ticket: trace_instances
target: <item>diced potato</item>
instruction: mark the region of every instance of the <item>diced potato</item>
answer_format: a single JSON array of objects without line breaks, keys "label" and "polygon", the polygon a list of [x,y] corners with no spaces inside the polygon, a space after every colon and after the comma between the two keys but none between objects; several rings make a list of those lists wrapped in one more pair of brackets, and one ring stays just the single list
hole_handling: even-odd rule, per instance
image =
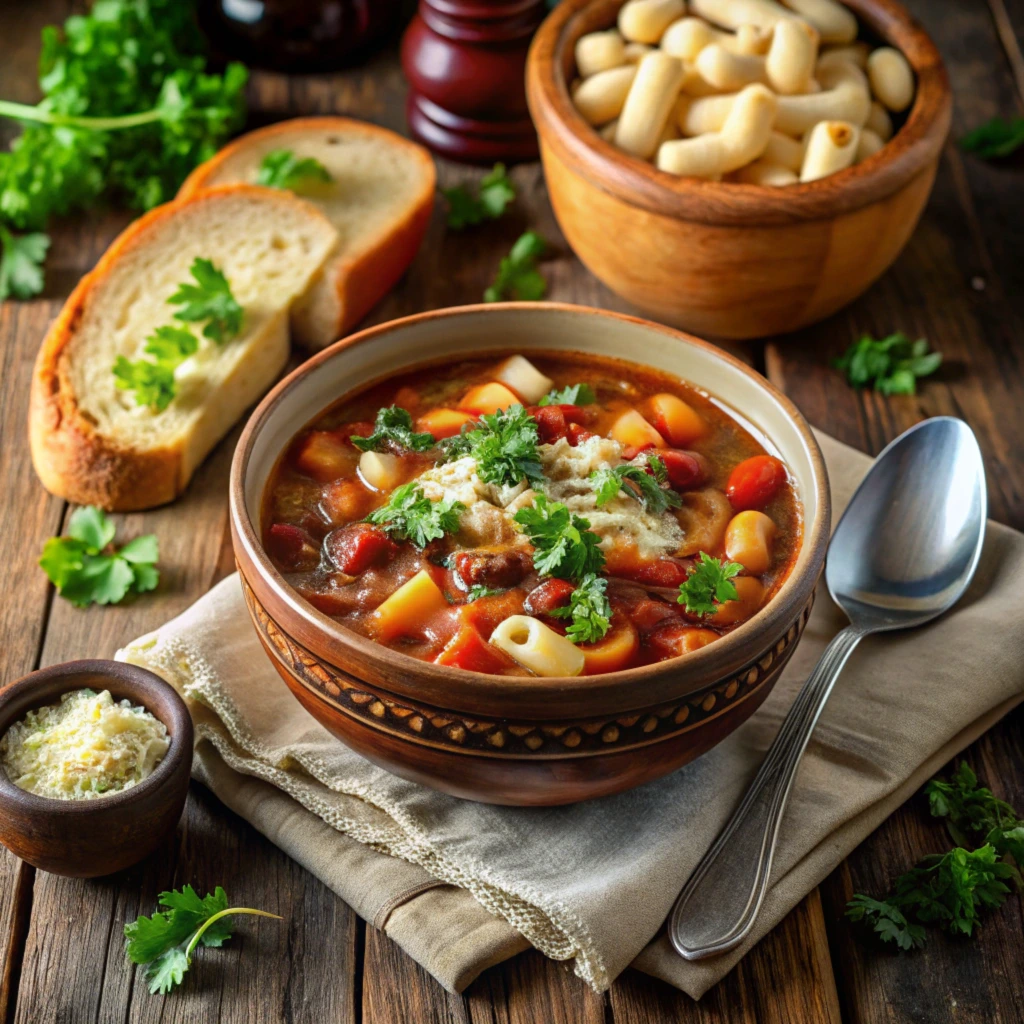
[{"label": "diced potato", "polygon": [[512,406],[522,404],[519,398],[502,383],[493,382],[487,384],[475,386],[466,394],[460,403],[460,409],[479,415],[486,414],[491,414],[499,410],[506,410]]},{"label": "diced potato", "polygon": [[429,411],[420,417],[416,422],[416,430],[420,432],[427,432],[433,435],[438,440],[459,434],[466,423],[472,422],[474,418],[472,414],[457,410],[442,408],[438,408]]},{"label": "diced potato", "polygon": [[620,615],[604,638],[592,644],[580,645],[579,650],[583,653],[585,665],[584,674],[591,675],[616,671],[628,667],[633,660],[639,648],[639,634],[632,621]]},{"label": "diced potato", "polygon": [[546,677],[579,676],[584,669],[585,661],[583,653],[565,637],[551,629],[537,619],[523,615],[513,615],[506,619],[495,629],[490,638],[490,642],[510,656],[522,666],[537,675]]},{"label": "diced potato", "polygon": [[650,402],[651,412],[651,419],[656,428],[675,447],[686,447],[701,436],[706,431],[706,425],[703,419],[691,406],[675,395],[668,393],[661,393],[652,397]]},{"label": "diced potato", "polygon": [[760,511],[749,510],[740,512],[731,519],[725,534],[725,551],[729,560],[741,564],[749,573],[758,574],[765,572],[771,564],[772,550],[772,541],[777,531],[777,527],[771,518]]},{"label": "diced potato", "polygon": [[527,404],[535,404],[553,388],[553,381],[540,372],[534,365],[521,355],[514,355],[503,361],[495,371],[495,378],[514,392]]},{"label": "diced potato", "polygon": [[329,431],[315,431],[310,432],[301,444],[301,448],[296,458],[296,464],[302,472],[321,482],[334,480],[351,473],[355,456],[354,450],[336,433]]},{"label": "diced potato", "polygon": [[637,410],[630,410],[619,417],[611,427],[610,436],[615,440],[626,446],[641,448],[653,445],[658,448],[668,447],[666,442],[660,433]]},{"label": "diced potato", "polygon": [[368,451],[361,454],[359,461],[359,475],[367,485],[379,491],[390,491],[403,482],[403,461],[400,457],[387,453]]},{"label": "diced potato", "polygon": [[421,570],[386,599],[369,617],[376,638],[385,643],[400,636],[413,636],[422,634],[430,618],[448,609],[448,603],[443,593],[426,570]]},{"label": "diced potato", "polygon": [[745,621],[753,616],[762,606],[765,596],[765,586],[755,577],[738,577],[733,580],[739,599],[723,603],[715,614],[708,617],[708,622],[717,626],[734,625]]}]

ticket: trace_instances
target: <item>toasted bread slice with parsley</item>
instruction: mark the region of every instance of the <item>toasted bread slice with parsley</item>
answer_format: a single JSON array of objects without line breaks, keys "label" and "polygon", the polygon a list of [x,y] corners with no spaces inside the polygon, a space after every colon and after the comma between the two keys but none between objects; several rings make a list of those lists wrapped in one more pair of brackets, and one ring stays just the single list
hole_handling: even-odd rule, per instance
[{"label": "toasted bread slice with parsley", "polygon": [[301,197],[317,205],[339,231],[338,249],[292,314],[294,339],[313,349],[323,348],[348,331],[394,286],[416,254],[431,217],[436,180],[434,162],[426,149],[382,127],[342,117],[313,117],[285,121],[241,136],[191,173],[180,190],[179,197],[191,196],[207,187],[238,182],[256,182],[264,157],[276,151],[290,151],[298,158],[313,158],[326,168],[331,181],[307,181],[298,186]]},{"label": "toasted bread slice with parsley", "polygon": [[[197,467],[241,415],[271,385],[285,365],[289,349],[289,312],[331,254],[337,240],[336,230],[316,207],[283,191],[236,184],[157,207],[128,227],[78,285],[41,345],[33,376],[29,422],[32,457],[37,473],[48,490],[70,501],[120,511],[145,509],[171,501],[183,491]],[[139,391],[120,388],[113,369],[121,357],[134,363],[154,359],[143,350],[155,330],[168,325],[192,330],[197,350],[174,368],[165,408],[138,402]],[[240,324],[220,341],[203,336],[204,322],[186,323],[174,317],[183,308],[168,302],[182,284],[194,282],[191,271],[196,259],[208,261],[222,274],[241,309]]]}]

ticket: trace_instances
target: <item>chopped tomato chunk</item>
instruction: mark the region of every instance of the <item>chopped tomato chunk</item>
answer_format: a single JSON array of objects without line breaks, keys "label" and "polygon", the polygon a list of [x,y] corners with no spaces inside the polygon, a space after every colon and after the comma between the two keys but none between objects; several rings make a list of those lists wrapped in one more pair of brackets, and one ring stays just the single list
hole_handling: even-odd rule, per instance
[{"label": "chopped tomato chunk", "polygon": [[703,457],[697,453],[675,449],[665,449],[656,453],[665,465],[670,485],[677,491],[682,491],[700,486],[707,478],[707,464]]},{"label": "chopped tomato chunk", "polygon": [[279,523],[271,526],[267,533],[267,549],[270,556],[287,570],[294,570],[316,564],[319,559],[319,548],[314,539],[303,529],[295,525]]},{"label": "chopped tomato chunk", "polygon": [[528,594],[525,604],[526,611],[532,615],[549,615],[556,609],[568,604],[575,587],[567,581],[556,578],[551,578],[537,586]]},{"label": "chopped tomato chunk", "polygon": [[436,664],[456,667],[471,671],[499,674],[515,665],[512,659],[502,651],[488,643],[474,625],[463,624],[441,652],[434,660]]},{"label": "chopped tomato chunk", "polygon": [[541,407],[531,407],[529,411],[537,424],[539,440],[543,444],[552,444],[559,439],[567,436],[567,422],[561,406],[553,405]]},{"label": "chopped tomato chunk", "polygon": [[648,598],[634,606],[630,611],[629,615],[630,619],[642,633],[649,632],[667,620],[680,618],[679,611],[666,602]]},{"label": "chopped tomato chunk", "polygon": [[740,463],[732,470],[727,484],[726,493],[733,507],[738,511],[763,509],[778,492],[786,481],[787,473],[784,464],[777,458],[767,455],[759,455],[747,459]]},{"label": "chopped tomato chunk", "polygon": [[671,588],[677,587],[686,580],[689,573],[690,563],[679,559],[663,558],[651,562],[634,564],[629,566],[616,566],[615,571],[617,575],[651,586]]},{"label": "chopped tomato chunk", "polygon": [[632,445],[623,445],[622,456],[626,461],[631,461],[643,452],[652,450],[656,446],[652,444]]},{"label": "chopped tomato chunk", "polygon": [[647,638],[647,644],[660,660],[675,657],[695,651],[719,639],[719,635],[711,630],[693,626],[677,621],[671,621],[653,631]]},{"label": "chopped tomato chunk", "polygon": [[575,447],[584,442],[597,435],[577,423],[570,423],[567,428],[567,439],[570,446]]},{"label": "chopped tomato chunk", "polygon": [[373,565],[389,561],[397,551],[397,545],[379,528],[367,523],[352,523],[331,532],[325,540],[325,549],[329,558],[337,568],[348,575],[357,576]]},{"label": "chopped tomato chunk", "polygon": [[522,590],[514,589],[501,594],[482,598],[459,607],[459,612],[462,622],[476,627],[482,635],[489,638],[494,629],[503,621],[513,615],[521,614],[524,609],[524,594]]}]

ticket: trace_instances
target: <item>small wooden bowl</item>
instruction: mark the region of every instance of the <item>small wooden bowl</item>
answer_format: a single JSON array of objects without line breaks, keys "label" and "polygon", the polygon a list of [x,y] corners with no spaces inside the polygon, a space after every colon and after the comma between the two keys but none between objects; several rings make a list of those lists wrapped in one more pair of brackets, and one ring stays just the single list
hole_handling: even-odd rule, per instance
[{"label": "small wooden bowl", "polygon": [[[827,474],[814,435],[792,403],[749,367],[715,347],[669,328],[600,310],[549,303],[507,303],[429,312],[367,329],[313,356],[276,387],[254,412],[235,450],[229,493],[233,545],[250,614],[269,659],[301,704],[322,724],[354,750],[395,773],[455,795],[493,803],[528,805],[562,804],[621,791],[666,774],[718,743],[752,714],[769,693],[800,638],[823,562],[829,532],[830,504]],[[636,360],[688,380],[737,409],[745,424],[768,438],[788,465],[804,507],[803,543],[791,574],[763,610],[719,641],[682,658],[601,675],[570,678],[502,677],[436,665],[384,647],[336,622],[303,600],[288,584],[262,549],[260,519],[264,489],[281,452],[314,415],[347,393],[425,363],[447,363],[488,351],[531,353],[564,350]]]},{"label": "small wooden bowl", "polygon": [[891,0],[844,0],[870,32],[902,51],[916,72],[917,94],[905,124],[882,150],[860,164],[818,181],[777,188],[683,178],[663,172],[607,143],[580,117],[570,99],[568,84],[574,74],[574,45],[582,34],[612,26],[623,0],[562,0],[538,31],[527,62],[527,96],[539,136],[548,191],[560,227],[579,258],[608,287],[657,319],[715,338],[746,339],[784,333],[823,319],[860,295],[893,263],[915,228],[930,193],[951,118],[952,96],[946,72],[935,45],[904,8]]},{"label": "small wooden bowl", "polygon": [[59,664],[36,672],[0,690],[0,735],[29,711],[58,701],[64,693],[86,687],[99,691],[108,689],[116,700],[126,699],[147,709],[166,726],[170,740],[169,750],[150,776],[130,789],[94,799],[64,801],[42,797],[18,788],[0,767],[0,842],[19,857],[38,868],[70,877],[95,877],[111,874],[133,865],[157,848],[176,824],[186,801],[193,754],[193,726],[186,706],[173,687],[149,671],[124,663],[106,660],[81,660]]}]

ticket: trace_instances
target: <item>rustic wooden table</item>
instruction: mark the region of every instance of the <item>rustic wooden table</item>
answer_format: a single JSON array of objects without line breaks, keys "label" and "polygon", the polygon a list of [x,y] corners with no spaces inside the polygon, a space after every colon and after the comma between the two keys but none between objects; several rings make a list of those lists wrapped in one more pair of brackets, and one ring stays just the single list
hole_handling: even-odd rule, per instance
[{"label": "rustic wooden table", "polygon": [[[1024,1020],[1023,904],[1014,897],[969,943],[933,937],[924,951],[901,957],[885,952],[852,932],[842,918],[843,904],[854,890],[877,891],[924,854],[944,848],[947,838],[916,797],[882,826],[700,1003],[635,971],[627,971],[605,996],[592,994],[567,968],[531,952],[489,970],[461,996],[450,996],[390,941],[203,789],[195,785],[177,832],[165,849],[122,876],[88,882],[51,877],[0,851],[0,1021],[42,1024],[99,1020],[422,1022],[440,1021],[651,1024],[672,1021],[798,1024],[829,1022],[1019,1022]],[[948,145],[925,218],[896,266],[850,309],[798,335],[747,346],[743,356],[791,396],[814,425],[872,454],[900,431],[930,414],[962,415],[976,430],[986,456],[993,518],[1024,528],[1024,221],[1020,163],[985,164]],[[45,297],[0,306],[0,546],[4,599],[0,603],[0,683],[44,665],[81,656],[110,656],[118,646],[182,611],[233,568],[227,525],[226,479],[237,430],[219,446],[178,504],[144,514],[117,517],[119,532],[159,534],[163,577],[158,593],[120,607],[79,611],[55,596],[35,563],[45,538],[60,532],[70,509],[41,488],[29,463],[25,427],[29,381],[36,347],[69,290],[129,218],[99,212],[55,230]],[[527,225],[553,241],[554,256],[545,262],[551,298],[617,309],[626,308],[585,270],[559,238],[538,165],[514,170],[520,197],[511,214],[495,225],[457,235],[447,233],[439,207],[419,257],[401,284],[372,314],[372,321],[479,300],[501,256]],[[1024,98],[1024,0],[910,0],[948,61],[956,98],[953,137],[997,114],[1020,115]],[[166,999],[150,996],[123,956],[122,925],[154,907],[158,891],[188,882],[204,889],[223,883],[235,902],[278,912],[286,921],[251,925],[216,957],[200,956],[183,989]],[[258,73],[250,88],[254,124],[304,113],[350,113],[403,131],[403,82],[393,51],[343,75],[292,78]],[[864,330],[878,336],[896,329],[928,337],[947,361],[914,399],[853,393],[828,362]],[[73,10],[70,0],[0,5],[0,96],[32,103],[39,29]],[[998,795],[1024,808],[1024,711],[1018,711],[971,747],[965,756]],[[442,185],[472,179],[478,172],[440,161]]]}]

